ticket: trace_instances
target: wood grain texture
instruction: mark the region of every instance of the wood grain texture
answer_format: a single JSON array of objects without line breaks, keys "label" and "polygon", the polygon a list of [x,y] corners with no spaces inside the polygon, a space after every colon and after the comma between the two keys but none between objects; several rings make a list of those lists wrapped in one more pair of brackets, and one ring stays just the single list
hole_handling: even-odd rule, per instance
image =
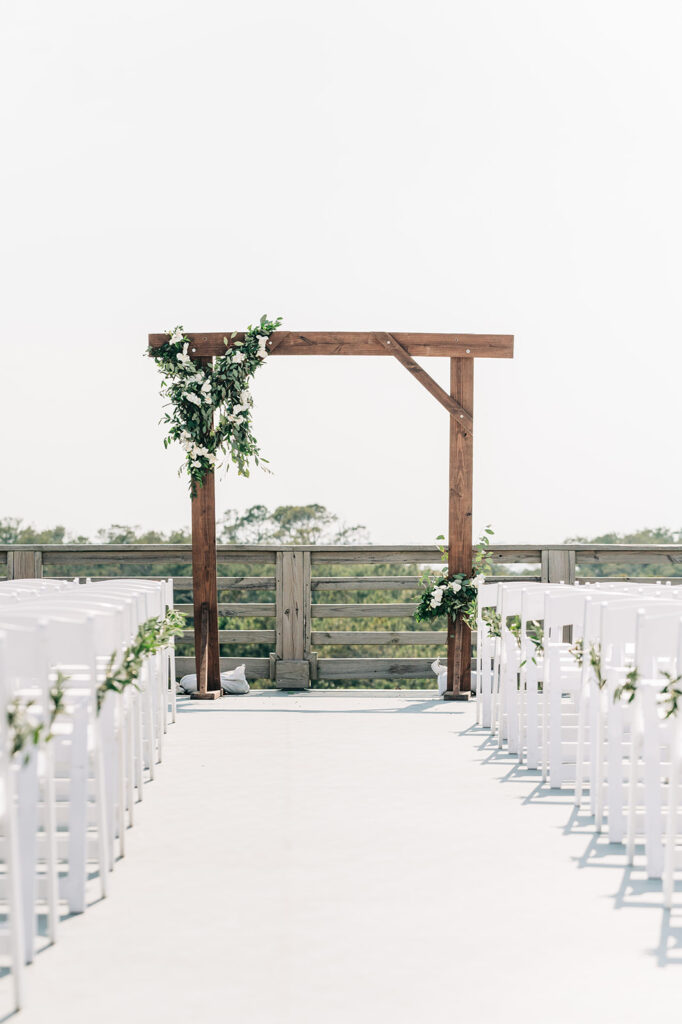
[{"label": "wood grain texture", "polygon": [[[423,564],[440,562],[439,549],[432,545],[317,545],[288,546],[264,544],[260,545],[218,545],[218,563],[274,565],[277,551],[286,550],[310,551],[312,564]],[[682,544],[583,544],[577,543],[544,545],[494,544],[490,550],[492,560],[497,564],[518,563],[539,564],[545,549],[575,551],[577,564],[587,564],[640,562],[645,564],[682,565]],[[191,563],[191,544],[122,544],[118,545],[62,544],[56,545],[0,545],[0,554],[4,560],[9,553],[28,551],[42,553],[44,567],[67,563],[97,565],[102,564],[143,565],[170,561]],[[190,577],[176,577],[187,582]]]},{"label": "wood grain texture", "polygon": [[397,576],[389,577],[372,576],[368,577],[312,577],[312,588],[314,592],[393,590],[414,590],[419,586],[420,576]]},{"label": "wood grain texture", "polygon": [[[233,643],[270,643],[274,645],[276,636],[275,630],[226,629],[222,630],[218,629],[218,639],[220,644]],[[185,630],[182,635],[182,639],[186,641],[192,639],[194,635],[194,630]]]},{"label": "wood grain texture", "polygon": [[[236,657],[221,657],[219,663],[220,671],[227,671],[238,667],[244,663],[247,679],[269,679],[269,658]],[[195,672],[195,661],[194,657],[176,656],[175,660],[176,668],[176,677],[181,679],[181,676]]]},{"label": "wood grain texture", "polygon": [[312,642],[314,646],[355,644],[360,645],[395,645],[400,646],[446,644],[447,635],[446,631],[312,631]]},{"label": "wood grain texture", "polygon": [[428,678],[436,680],[431,668],[432,658],[408,658],[404,659],[378,658],[320,658],[318,662],[318,675],[320,679],[342,680],[406,678]]},{"label": "wood grain texture", "polygon": [[473,431],[473,420],[470,414],[430,376],[426,370],[418,363],[412,357],[405,347],[401,345],[393,335],[387,333],[379,336],[379,340],[386,348],[409,373],[452,415],[458,417],[469,429]]},{"label": "wood grain texture", "polygon": [[[412,355],[420,357],[513,358],[513,335],[391,332],[392,336]],[[344,355],[385,356],[389,354],[379,338],[384,332],[303,332],[279,331],[270,336],[271,355]],[[222,354],[226,351],[225,338],[231,344],[231,331],[206,333],[186,333],[191,345],[190,354],[198,356],[213,356]],[[149,334],[149,348],[158,348],[169,340],[169,334]],[[244,332],[237,332],[234,341],[243,341]]]},{"label": "wood grain texture", "polygon": [[[450,416],[449,468],[448,565],[449,573],[470,572],[472,564],[473,442],[471,431],[454,416]],[[448,692],[452,694],[471,691],[470,668],[471,637],[469,627],[459,619],[454,625],[450,624],[448,630]],[[473,419],[474,405],[474,363],[471,359],[452,358],[450,370],[450,389],[452,397],[468,411]]]},{"label": "wood grain texture", "polygon": [[[232,617],[248,617],[253,616],[267,618],[276,616],[276,606],[275,602],[264,602],[260,603],[250,602],[241,602],[229,603],[219,602],[216,609],[222,614],[228,615]],[[176,608],[181,611],[187,612],[194,605],[184,604],[176,604]]]},{"label": "wood grain texture", "polygon": [[278,620],[282,633],[282,660],[302,660],[304,655],[304,552],[284,552],[282,558],[282,582],[281,589],[278,593]]},{"label": "wood grain texture", "polygon": [[373,603],[357,603],[339,604],[313,603],[311,607],[311,615],[313,619],[324,618],[411,618],[417,607],[416,603],[385,604]]},{"label": "wood grain texture", "polygon": [[[195,645],[197,678],[201,680],[205,657],[207,686],[209,690],[220,690],[217,594],[215,513],[215,482],[213,473],[208,473],[204,479],[203,485],[198,487],[191,503],[192,513],[192,556]],[[208,632],[206,647],[202,648],[202,618],[204,611]]]},{"label": "wood grain texture", "polygon": [[550,548],[543,550],[541,566],[543,582],[572,584],[575,582],[576,568],[575,552],[562,549]]},{"label": "wood grain texture", "polygon": [[9,579],[32,579],[41,578],[43,574],[43,556],[41,551],[36,549],[29,549],[23,551],[19,550],[7,553],[7,575]]}]

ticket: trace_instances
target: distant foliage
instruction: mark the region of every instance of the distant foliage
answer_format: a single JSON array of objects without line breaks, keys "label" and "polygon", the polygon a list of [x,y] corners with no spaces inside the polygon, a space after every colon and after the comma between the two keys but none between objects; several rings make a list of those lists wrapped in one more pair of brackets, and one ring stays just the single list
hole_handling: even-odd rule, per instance
[{"label": "distant foliage", "polygon": [[[631,563],[601,561],[597,564],[590,562],[581,567],[578,554],[578,563],[579,575],[601,577],[654,577],[658,578],[682,576],[682,564],[672,562],[668,564],[635,562]],[[576,536],[568,538],[564,543],[611,544],[681,544],[682,530],[674,531],[665,527],[658,527],[638,530],[630,533],[621,533],[613,532],[593,537]]]},{"label": "distant foliage", "polygon": [[218,524],[219,543],[274,543],[298,545],[368,543],[368,531],[361,525],[347,526],[337,516],[318,503],[300,506],[286,505],[270,510],[265,505],[255,505],[242,512],[232,509],[226,511]]}]

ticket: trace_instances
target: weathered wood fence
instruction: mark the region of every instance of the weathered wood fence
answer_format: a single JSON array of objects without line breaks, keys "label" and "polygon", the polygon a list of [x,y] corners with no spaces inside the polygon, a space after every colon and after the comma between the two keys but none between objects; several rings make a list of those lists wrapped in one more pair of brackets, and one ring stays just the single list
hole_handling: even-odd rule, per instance
[{"label": "weathered wood fence", "polygon": [[[267,624],[267,628],[227,628],[219,630],[221,653],[227,648],[231,653],[221,658],[221,670],[245,663],[249,679],[269,680],[282,689],[358,681],[434,679],[430,666],[435,656],[445,654],[446,633],[418,627],[412,619],[420,572],[425,566],[442,564],[439,549],[432,546],[288,546],[264,545],[219,545],[217,551],[219,573],[238,568],[254,575],[218,575],[219,613],[224,619],[254,619]],[[71,574],[101,578],[113,575],[156,575],[172,564],[177,607],[191,615],[191,545],[0,545],[0,578],[22,578]],[[552,582],[603,579],[588,572],[598,566],[643,565],[664,575],[673,567],[682,567],[682,545],[497,545],[490,548],[497,579],[518,579],[518,572],[530,572],[526,579]],[[334,648],[378,647],[391,656],[333,657]],[[193,671],[193,629],[183,641],[187,654],[176,659],[179,673]],[[379,591],[410,596],[414,599],[388,603],[366,602],[362,594]],[[398,624],[397,628],[357,629],[359,619]],[[400,657],[399,648],[428,647],[426,657]],[[373,575],[371,570],[400,565],[403,575]],[[254,645],[268,649],[268,656],[249,657],[247,651]],[[633,578],[652,583],[657,577],[653,575]],[[352,602],[337,599],[351,593],[358,597]],[[669,579],[682,584],[682,575]],[[367,575],[353,575],[366,567]],[[248,601],[250,593],[260,600]],[[497,575],[512,566],[507,575]]]}]

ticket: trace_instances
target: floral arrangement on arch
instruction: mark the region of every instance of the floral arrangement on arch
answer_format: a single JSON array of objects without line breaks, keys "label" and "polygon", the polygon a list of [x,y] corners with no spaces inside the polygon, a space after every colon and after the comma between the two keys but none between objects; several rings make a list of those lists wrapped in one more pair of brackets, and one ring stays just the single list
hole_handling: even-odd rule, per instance
[{"label": "floral arrangement on arch", "polygon": [[229,339],[225,338],[226,352],[206,362],[193,359],[190,353],[191,343],[180,326],[169,332],[169,341],[157,348],[150,348],[148,353],[155,361],[163,376],[161,392],[169,408],[161,422],[169,424],[163,447],[167,447],[174,441],[179,442],[186,452],[185,467],[189,475],[191,492],[195,495],[197,485],[201,485],[206,475],[219,465],[221,455],[226,452],[240,476],[248,476],[251,459],[257,465],[267,463],[261,454],[252,427],[252,398],[249,385],[255,372],[266,360],[270,336],[281,326],[281,318],[271,321],[264,314],[256,325],[247,327],[243,340],[237,340],[237,331]]},{"label": "floral arrangement on arch", "polygon": [[[478,590],[490,569],[489,552],[490,539],[494,531],[487,525],[482,534],[475,552],[471,574],[459,573],[448,574],[445,566],[437,573],[427,571],[421,579],[423,590],[414,616],[417,621],[433,621],[445,616],[454,623],[459,617],[473,629],[476,625]],[[448,553],[441,547],[441,555],[445,561]],[[441,535],[437,540],[445,540]]]}]

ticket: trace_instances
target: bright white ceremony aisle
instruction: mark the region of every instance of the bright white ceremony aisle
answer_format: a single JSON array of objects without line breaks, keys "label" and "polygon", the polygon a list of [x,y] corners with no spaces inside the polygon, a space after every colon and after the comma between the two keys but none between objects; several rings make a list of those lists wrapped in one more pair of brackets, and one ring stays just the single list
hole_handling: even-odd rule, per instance
[{"label": "bright white ceremony aisle", "polygon": [[534,1023],[618,1020],[642,1024],[655,1002],[663,1008],[679,1002],[682,964],[682,905],[670,916],[662,910],[660,882],[647,882],[643,866],[625,867],[622,848],[595,836],[589,809],[574,810],[572,793],[540,786],[540,773],[519,766],[476,721],[475,707],[426,697],[274,695],[225,698],[209,706],[180,697],[177,726],[169,730],[163,763],[128,836],[126,856],[112,876],[109,897],[62,924],[59,943],[39,954],[27,977],[25,1024],[116,1024],[141,1021],[330,1024],[384,1020],[433,1023],[525,1021]]}]

